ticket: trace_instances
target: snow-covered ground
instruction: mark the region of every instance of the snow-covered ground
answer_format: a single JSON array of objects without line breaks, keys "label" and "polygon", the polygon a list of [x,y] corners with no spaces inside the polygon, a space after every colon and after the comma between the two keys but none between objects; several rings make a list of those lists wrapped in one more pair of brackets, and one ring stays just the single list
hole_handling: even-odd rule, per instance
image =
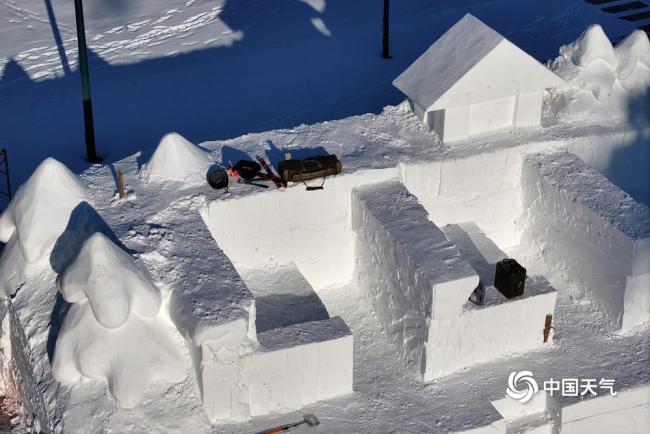
[{"label": "snow-covered ground", "polygon": [[[393,60],[380,59],[381,7],[375,0],[277,0],[204,0],[174,1],[86,0],[84,4],[91,61],[91,83],[99,154],[111,162],[155,145],[165,133],[176,130],[194,142],[230,138],[244,134],[380,111],[388,104],[397,104],[403,97],[390,82],[468,10],[542,62],[555,57],[560,46],[576,39],[588,24],[600,23],[614,42],[632,31],[633,26],[580,0],[495,0],[445,1],[413,0],[392,2],[391,35]],[[76,64],[76,42],[73,2],[61,0],[1,0],[0,13],[0,146],[8,148],[15,187],[25,180],[43,158],[53,156],[76,171],[85,169],[79,75]]]},{"label": "snow-covered ground", "polygon": [[[609,429],[613,422],[599,404],[583,409],[592,400],[559,399],[557,404],[571,426],[538,414],[509,421],[491,402],[503,399],[510,372],[532,370],[537,378],[614,378],[617,390],[635,398],[617,413],[633,423],[647,423],[650,333],[644,321],[647,288],[642,255],[647,251],[650,139],[647,88],[650,84],[650,42],[630,25],[577,0],[537,2],[502,0],[393,2],[393,60],[378,58],[380,2],[334,0],[139,2],[86,0],[100,152],[109,164],[88,166],[84,164],[71,3],[0,0],[8,20],[0,25],[0,52],[5,67],[0,82],[0,141],[7,142],[15,181],[25,181],[45,156],[60,158],[79,178],[55,161],[46,159],[0,218],[0,237],[5,243],[0,261],[0,284],[7,309],[2,325],[0,361],[14,370],[24,411],[18,430],[39,427],[54,432],[251,432],[302,419],[303,413],[316,413],[322,424],[296,432],[452,432],[483,428],[497,432],[574,427],[579,432],[591,421]],[[491,348],[467,360],[450,352],[450,374],[424,383],[402,350],[410,341],[408,302],[401,342],[378,310],[396,307],[397,303],[372,303],[374,287],[359,277],[359,249],[370,246],[384,227],[411,251],[386,256],[387,265],[411,273],[431,251],[406,229],[412,224],[453,241],[453,229],[475,227],[487,243],[524,263],[531,276],[544,276],[544,294],[557,294],[550,342],[535,352],[515,341],[505,355]],[[483,136],[448,145],[422,124],[389,82],[468,10],[546,64],[569,83],[545,95],[542,126]],[[208,165],[264,155],[275,166],[289,151],[294,159],[331,152],[342,158],[345,174],[326,180],[323,192],[306,192],[301,184],[279,190],[234,183],[228,191],[213,191],[203,180]],[[388,180],[418,217],[418,222],[401,222],[387,213],[361,236],[353,221],[354,189]],[[464,256],[482,277],[483,265],[468,242],[454,241],[456,246],[438,245],[446,265]],[[580,273],[592,269],[611,279],[603,289]],[[117,171],[124,173],[126,198],[117,197]],[[499,336],[512,337],[504,328],[516,326],[505,313]],[[4,393],[11,396],[14,387],[2,371]],[[619,261],[601,260],[605,250]],[[403,266],[413,253],[416,265]],[[620,271],[629,265],[639,276]],[[539,313],[539,340],[544,316]]]}]

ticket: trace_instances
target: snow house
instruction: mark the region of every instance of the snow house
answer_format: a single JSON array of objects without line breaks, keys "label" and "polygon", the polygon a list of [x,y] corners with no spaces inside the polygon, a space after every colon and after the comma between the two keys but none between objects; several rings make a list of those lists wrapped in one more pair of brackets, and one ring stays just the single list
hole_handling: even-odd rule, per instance
[{"label": "snow house", "polygon": [[434,130],[443,142],[457,141],[479,134],[514,127],[530,127],[540,125],[543,96],[545,89],[562,86],[567,83],[503,36],[472,15],[467,14],[448,30],[392,83],[408,97],[412,108],[421,121]]}]

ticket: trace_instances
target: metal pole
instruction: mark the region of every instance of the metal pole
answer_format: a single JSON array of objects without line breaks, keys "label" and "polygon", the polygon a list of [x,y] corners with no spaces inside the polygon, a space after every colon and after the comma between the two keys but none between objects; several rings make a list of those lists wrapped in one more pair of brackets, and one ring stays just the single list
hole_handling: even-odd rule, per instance
[{"label": "metal pole", "polygon": [[75,0],[75,11],[79,57],[79,64],[81,77],[85,133],[85,139],[87,154],[87,161],[93,163],[101,162],[101,160],[96,153],[95,139],[90,88],[88,59],[85,35],[85,29],[83,13],[82,0]]},{"label": "metal pole", "polygon": [[383,15],[383,24],[382,47],[382,57],[387,59],[391,58],[390,54],[389,45],[389,20],[390,4],[390,0],[384,0]]}]

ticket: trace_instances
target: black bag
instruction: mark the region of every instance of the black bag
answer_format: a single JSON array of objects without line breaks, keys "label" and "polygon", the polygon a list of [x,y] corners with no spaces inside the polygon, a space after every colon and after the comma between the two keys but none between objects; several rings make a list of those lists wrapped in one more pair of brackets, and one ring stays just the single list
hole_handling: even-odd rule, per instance
[{"label": "black bag", "polygon": [[212,188],[217,189],[227,188],[229,183],[229,179],[228,174],[225,170],[221,169],[217,169],[208,173],[207,180],[209,184]]},{"label": "black bag", "polygon": [[[311,157],[303,160],[292,159],[280,161],[278,168],[278,172],[283,183],[292,182],[303,182],[318,178],[324,178],[331,175],[336,175],[342,172],[342,165],[337,156],[333,155]],[[322,185],[319,187],[308,187],[308,190],[322,189]]]},{"label": "black bag", "polygon": [[494,285],[506,298],[510,299],[523,294],[526,276],[526,269],[519,264],[515,259],[503,259],[496,264],[496,268],[494,281]]},{"label": "black bag", "polygon": [[261,170],[261,166],[257,162],[249,160],[239,160],[233,168],[242,179],[249,181],[255,178],[259,174]]}]

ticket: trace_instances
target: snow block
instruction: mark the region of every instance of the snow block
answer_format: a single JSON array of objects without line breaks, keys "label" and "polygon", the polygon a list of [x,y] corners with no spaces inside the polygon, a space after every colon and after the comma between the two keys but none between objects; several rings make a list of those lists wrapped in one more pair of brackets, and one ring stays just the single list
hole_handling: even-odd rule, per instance
[{"label": "snow block", "polygon": [[428,219],[428,214],[413,195],[398,181],[388,181],[353,190],[352,201],[352,224],[356,234],[356,274],[359,286],[372,301],[376,314],[384,329],[396,343],[400,351],[419,374],[423,375],[430,370],[429,366],[431,354],[425,352],[425,347],[431,337],[428,330],[430,321],[455,318],[461,313],[464,304],[479,282],[477,274],[461,257],[458,251],[441,230]]},{"label": "snow block", "polygon": [[344,284],[351,280],[354,270],[354,234],[350,225],[350,190],[355,187],[392,178],[396,175],[394,168],[365,170],[327,178],[324,190],[305,194],[304,186],[300,184],[281,191],[273,190],[236,199],[211,201],[203,212],[204,220],[215,240],[239,270],[269,270],[293,262],[316,289]]},{"label": "snow block", "polygon": [[[210,340],[221,339],[228,328],[227,324],[241,319],[247,324],[247,339],[255,340],[255,304],[253,296],[230,260],[213,239],[198,213],[194,217],[194,221],[185,225],[183,236],[186,242],[175,252],[177,264],[177,276],[170,299],[170,316],[183,336],[195,346],[200,346]],[[180,251],[181,247],[185,247],[188,251]],[[204,255],[199,252],[210,252]]]},{"label": "snow block", "polygon": [[199,148],[177,133],[169,133],[162,138],[158,146],[153,154],[141,171],[141,176],[145,179],[150,180],[155,178],[176,180],[180,181],[205,182],[208,169],[214,162],[208,153]]},{"label": "snow block", "polygon": [[[429,330],[429,339],[426,346],[429,364],[425,375],[426,379],[438,378],[468,366],[485,362],[511,354],[521,353],[543,347],[543,331],[546,314],[554,314],[557,295],[555,290],[542,276],[533,276],[526,279],[524,295],[508,300],[492,286],[486,286],[485,304],[479,307],[468,301],[462,314],[452,319],[432,321]],[[552,332],[548,344],[552,343]]]},{"label": "snow block", "polygon": [[199,369],[197,376],[203,400],[203,407],[207,417],[211,422],[222,421],[245,421],[250,418],[249,403],[249,390],[248,385],[251,374],[250,354],[252,350],[252,343],[247,339],[248,331],[248,322],[242,318],[213,328],[210,339],[200,345],[200,361],[194,360]]},{"label": "snow block", "polygon": [[646,285],[650,268],[650,208],[637,202],[577,157],[568,153],[532,154],[526,158],[522,175],[522,190],[524,210],[522,217],[523,239],[536,244],[543,250],[546,262],[553,271],[567,275],[576,286],[575,297],[585,296],[593,301],[617,323],[627,329],[650,320],[650,286]]},{"label": "snow block", "polygon": [[183,337],[187,340],[206,415],[210,421],[244,421],[250,418],[247,380],[250,375],[250,354],[256,343],[255,316],[256,312],[254,299],[234,266],[212,238],[200,215],[197,211],[188,217],[183,227],[184,243],[177,243],[174,255],[175,280],[167,283],[172,288],[169,304],[169,315]]},{"label": "snow block", "polygon": [[267,331],[258,335],[261,351],[254,353],[252,357],[252,370],[250,403],[251,415],[255,416],[280,411],[294,410],[314,402],[352,393],[353,356],[353,345],[352,333],[340,316],[334,318],[308,322]]}]

